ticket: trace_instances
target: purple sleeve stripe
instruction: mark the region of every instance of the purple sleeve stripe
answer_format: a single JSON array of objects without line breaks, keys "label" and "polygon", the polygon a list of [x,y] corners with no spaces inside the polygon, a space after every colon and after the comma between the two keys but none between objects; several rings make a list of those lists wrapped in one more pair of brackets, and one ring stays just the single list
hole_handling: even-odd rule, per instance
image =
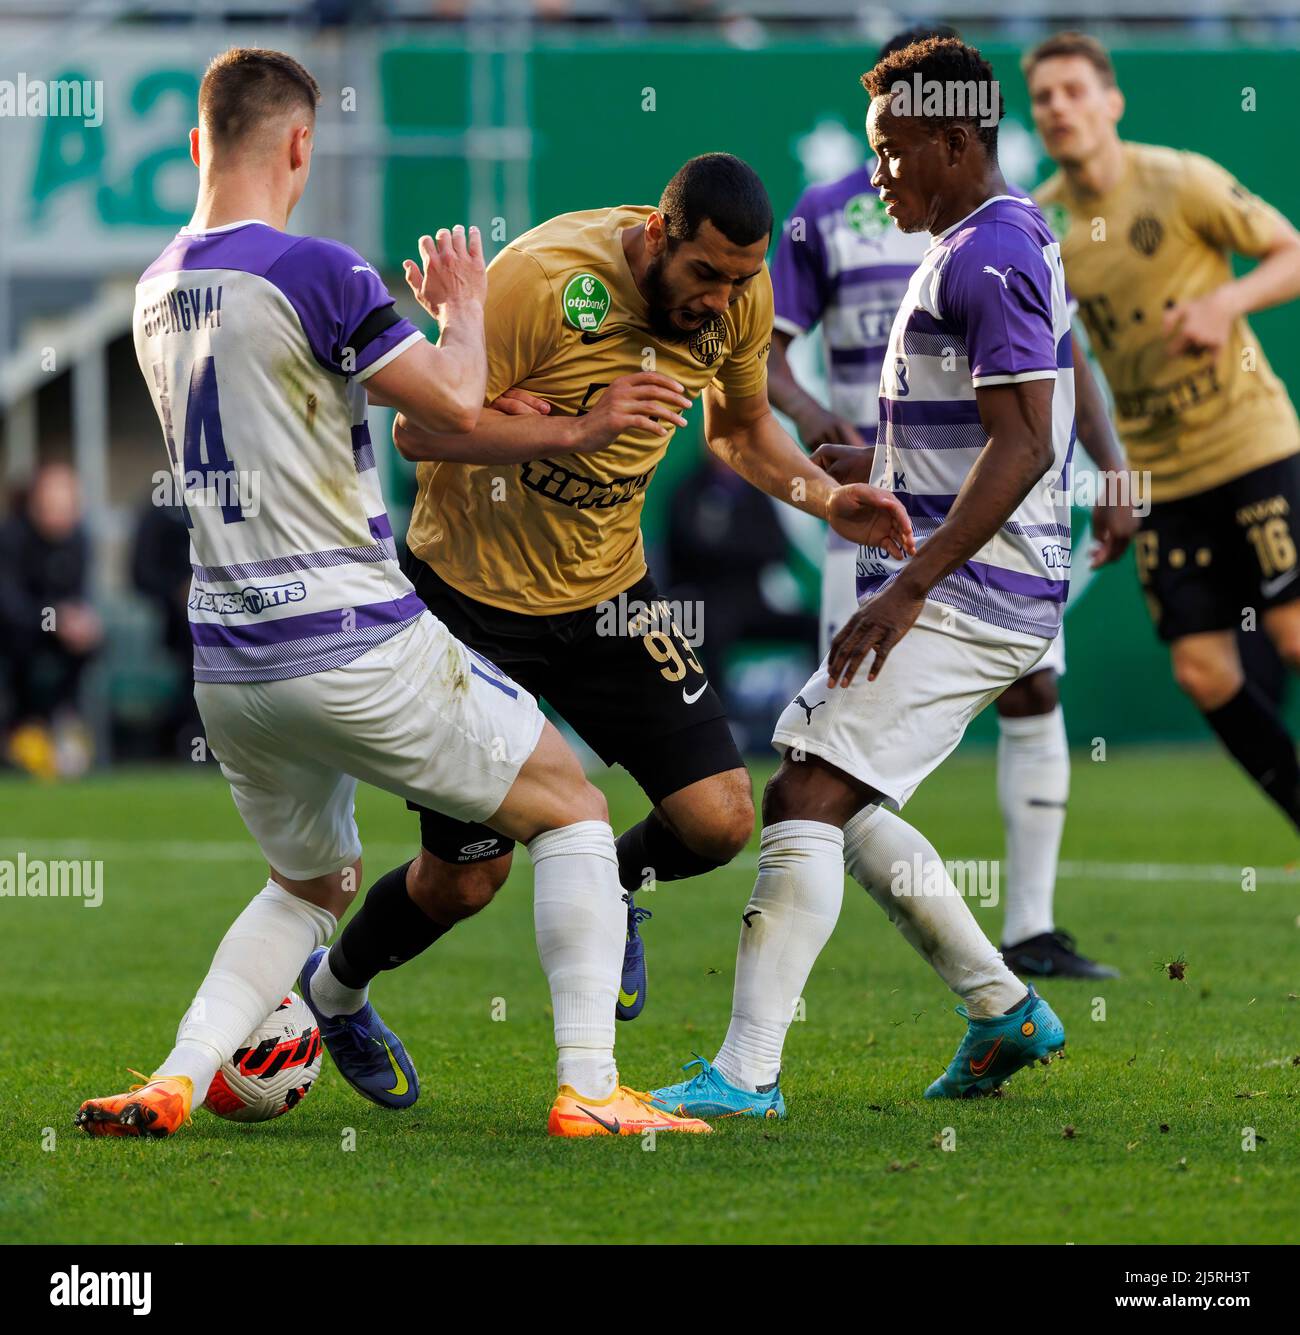
[{"label": "purple sleeve stripe", "polygon": [[941,426],[980,423],[978,403],[975,398],[952,401],[938,401],[895,399],[882,396],[880,400],[881,419],[889,424],[923,426]]},{"label": "purple sleeve stripe", "polygon": [[385,512],[367,519],[367,523],[372,537],[378,542],[394,539],[390,520]]},{"label": "purple sleeve stripe", "polygon": [[1071,332],[1068,328],[1057,343],[1056,358],[1057,369],[1073,368],[1073,349]]},{"label": "purple sleeve stripe", "polygon": [[236,648],[264,646],[337,634],[343,627],[343,618],[350,613],[354,619],[354,629],[396,624],[412,618],[426,609],[419,595],[413,591],[401,598],[374,604],[282,618],[267,622],[231,626],[200,622],[189,623],[194,645]]}]

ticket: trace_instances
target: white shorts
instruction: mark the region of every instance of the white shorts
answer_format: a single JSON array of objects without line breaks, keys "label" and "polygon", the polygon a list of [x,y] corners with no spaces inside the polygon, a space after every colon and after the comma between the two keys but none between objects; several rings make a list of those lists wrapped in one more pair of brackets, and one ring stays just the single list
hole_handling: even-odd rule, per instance
[{"label": "white shorts", "polygon": [[534,697],[456,639],[432,614],[425,613],[405,629],[342,667],[286,680],[233,684],[197,683],[195,695],[211,748],[219,760],[245,824],[272,868],[292,880],[310,879],[355,863],[362,851],[352,808],[357,779],[464,821],[485,822],[497,811],[540,737],[545,720]]},{"label": "white shorts", "polygon": [[1065,675],[1066,669],[1065,638],[1064,625],[1055,638],[1049,642],[1049,647],[1043,657],[1034,667],[1032,671],[1052,670],[1059,677]]},{"label": "white shorts", "polygon": [[1005,689],[1041,661],[1051,641],[1009,632],[927,600],[915,625],[892,650],[876,682],[868,682],[869,662],[863,661],[849,687],[829,688],[825,661],[777,721],[772,744],[783,754],[792,749],[817,756],[876,790],[894,809],[901,809],[923,780],[955,749],[971,720]]}]

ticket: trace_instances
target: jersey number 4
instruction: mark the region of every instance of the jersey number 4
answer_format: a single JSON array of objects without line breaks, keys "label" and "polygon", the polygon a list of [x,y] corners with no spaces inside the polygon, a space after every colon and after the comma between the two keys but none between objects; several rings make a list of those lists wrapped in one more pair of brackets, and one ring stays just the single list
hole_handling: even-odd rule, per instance
[{"label": "jersey number 4", "polygon": [[188,497],[200,494],[204,504],[219,503],[224,523],[243,522],[238,475],[225,449],[214,357],[197,359],[192,368],[185,415],[182,457],[178,461],[164,364],[155,363],[154,373],[166,443],[174,469],[181,465],[186,524],[192,528]]}]

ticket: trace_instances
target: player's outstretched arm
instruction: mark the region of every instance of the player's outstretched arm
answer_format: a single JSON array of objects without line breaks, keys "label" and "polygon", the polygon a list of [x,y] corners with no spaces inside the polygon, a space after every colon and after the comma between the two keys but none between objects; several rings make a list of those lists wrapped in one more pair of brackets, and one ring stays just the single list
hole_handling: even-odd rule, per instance
[{"label": "player's outstretched arm", "polygon": [[774,417],[765,389],[748,396],[729,395],[714,385],[705,390],[705,434],[709,449],[744,479],[772,497],[829,522],[840,535],[865,546],[881,546],[897,557],[911,554],[914,549],[910,520],[901,504],[889,492],[860,483],[842,485],[807,457]]},{"label": "player's outstretched arm", "polygon": [[[467,433],[442,433],[425,430],[402,413],[394,424],[394,444],[404,458],[414,461],[439,460],[471,463],[518,462],[568,453],[588,453],[605,447],[627,431],[639,430],[661,436],[669,430],[668,422],[680,427],[687,423],[679,410],[689,407],[691,401],[679,383],[659,373],[640,372],[615,379],[597,398],[591,410],[580,417],[532,410],[527,402],[535,396],[520,397],[522,390],[506,391],[514,399],[508,409],[484,408],[474,429]],[[505,395],[495,403],[504,404]]]},{"label": "player's outstretched arm", "polygon": [[486,390],[487,364],[484,331],[484,306],[486,299],[486,277],[479,229],[458,225],[453,229],[440,229],[436,238],[421,236],[419,244],[423,267],[407,259],[403,267],[411,292],[439,326],[438,344],[418,343],[370,376],[365,385],[372,401],[394,408],[427,430],[460,434],[471,431],[477,422]]},{"label": "player's outstretched arm", "polygon": [[1052,404],[1055,380],[1046,378],[977,387],[975,392],[981,423],[989,438],[943,522],[907,565],[875,596],[866,600],[837,636],[831,647],[828,665],[830,685],[848,685],[868,652],[876,654],[867,679],[876,679],[888,655],[915,622],[931,588],[976,554],[997,532],[1052,465]]}]

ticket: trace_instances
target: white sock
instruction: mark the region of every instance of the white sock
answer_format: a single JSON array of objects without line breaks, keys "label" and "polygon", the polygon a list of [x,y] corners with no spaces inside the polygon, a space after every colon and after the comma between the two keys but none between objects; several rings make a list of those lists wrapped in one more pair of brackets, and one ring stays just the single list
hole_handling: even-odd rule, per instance
[{"label": "white sock", "polygon": [[159,1075],[186,1075],[193,1081],[195,1108],[201,1104],[219,1067],[228,1060],[245,1037],[264,1021],[291,988],[309,953],[328,939],[338,925],[334,915],[290,893],[270,879],[228,929],[216,951],[209,970],[178,1029],[175,1048],[157,1069]]},{"label": "white sock", "polygon": [[814,821],[787,820],[762,830],[757,881],[744,912],[738,950],[732,1013],[728,1032],[714,1063],[726,1081],[753,1091],[778,1080],[785,1037],[798,1001],[817,958],[834,929],[842,906],[844,879],[843,834],[837,827]]},{"label": "white sock", "polygon": [[[854,815],[844,828],[845,861],[848,871],[872,896],[903,935],[951,989],[963,999],[972,1018],[989,1018],[1004,1012],[1025,997],[1027,989],[1009,969],[977,923],[929,841],[897,815],[879,806],[868,807]],[[940,867],[945,891],[942,895],[894,894],[893,885],[903,867],[910,886],[919,854],[923,883],[934,863]]]},{"label": "white sock", "polygon": [[328,952],[311,977],[309,987],[312,1002],[328,1017],[353,1014],[364,1006],[368,998],[368,986],[357,989],[348,987],[332,973]]},{"label": "white sock", "polygon": [[538,953],[551,990],[558,1057],[557,1082],[594,1101],[611,1096],[618,1085],[614,1055],[615,1007],[625,943],[627,914],[618,877],[617,855],[610,825],[599,821],[583,821],[538,835],[528,845],[535,875],[534,908]]},{"label": "white sock", "polygon": [[1053,903],[1059,851],[1065,822],[1070,776],[1068,745],[1062,710],[1059,705],[1049,714],[1018,718],[999,718],[998,792],[1006,834],[1006,869],[1005,918],[1001,942],[1012,946],[1054,929]]}]

